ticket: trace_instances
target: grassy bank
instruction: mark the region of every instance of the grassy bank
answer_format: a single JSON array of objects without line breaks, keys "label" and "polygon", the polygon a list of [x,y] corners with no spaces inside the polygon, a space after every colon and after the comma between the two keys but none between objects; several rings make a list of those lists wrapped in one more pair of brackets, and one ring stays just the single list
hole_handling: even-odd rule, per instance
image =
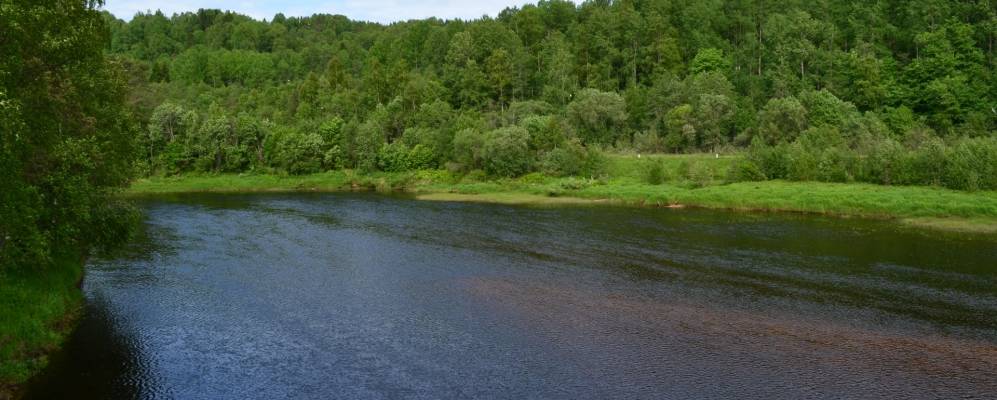
[{"label": "grassy bank", "polygon": [[61,344],[72,327],[82,303],[82,294],[77,285],[81,278],[83,269],[80,260],[68,257],[57,262],[44,271],[9,271],[0,276],[0,399],[12,397],[17,387],[46,365],[47,355]]},{"label": "grassy bank", "polygon": [[[361,174],[350,171],[336,171],[304,176],[248,175],[204,175],[145,179],[135,182],[126,194],[134,196],[153,194],[207,192],[317,191],[372,190],[409,192],[424,200],[482,201],[512,204],[552,204],[600,202],[633,205],[691,207],[760,211],[785,211],[895,219],[909,225],[953,231],[997,233],[997,192],[963,192],[931,187],[898,187],[851,183],[786,182],[780,181],[725,183],[726,173],[734,157],[718,158],[699,155],[695,156],[658,156],[654,157],[612,156],[608,161],[606,177],[598,179],[557,178],[534,174],[514,179],[489,180],[471,174],[461,176],[442,171]],[[647,178],[650,163],[662,164],[662,184],[651,184]]]}]

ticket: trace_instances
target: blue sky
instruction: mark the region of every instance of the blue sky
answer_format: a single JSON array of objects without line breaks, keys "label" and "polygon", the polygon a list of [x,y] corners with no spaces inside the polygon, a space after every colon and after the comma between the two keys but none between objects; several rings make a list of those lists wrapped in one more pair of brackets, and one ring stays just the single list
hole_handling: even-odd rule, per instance
[{"label": "blue sky", "polygon": [[130,20],[136,12],[161,10],[166,16],[176,12],[195,11],[200,8],[214,8],[234,11],[259,19],[271,19],[276,13],[281,12],[288,16],[305,16],[317,13],[342,14],[356,20],[376,21],[384,23],[412,19],[419,19],[434,16],[446,19],[455,18],[471,19],[487,15],[494,16],[503,9],[510,6],[523,4],[532,0],[417,0],[413,1],[393,0],[200,0],[171,0],[167,1],[145,0],[105,0],[104,8],[119,18]]}]

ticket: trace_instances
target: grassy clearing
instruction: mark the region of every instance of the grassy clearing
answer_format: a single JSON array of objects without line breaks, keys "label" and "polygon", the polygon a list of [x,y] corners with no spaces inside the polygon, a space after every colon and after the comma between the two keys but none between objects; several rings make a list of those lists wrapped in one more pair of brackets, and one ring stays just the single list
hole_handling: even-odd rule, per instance
[{"label": "grassy clearing", "polygon": [[47,271],[9,271],[0,276],[0,399],[11,397],[17,387],[43,368],[47,362],[46,355],[58,347],[70,331],[82,303],[82,293],[77,287],[83,270],[81,261],[68,257],[54,264]]},{"label": "grassy clearing", "polygon": [[[708,155],[658,156],[643,157],[618,155],[609,157],[606,176],[599,179],[557,178],[533,174],[514,179],[488,180],[456,175],[443,171],[359,174],[352,171],[336,171],[304,176],[246,175],[203,175],[146,179],[135,182],[126,194],[133,196],[166,193],[371,190],[412,192],[418,199],[444,201],[477,201],[510,204],[555,204],[608,203],[649,206],[683,206],[756,211],[785,211],[895,219],[911,226],[943,230],[985,233],[997,233],[997,192],[963,192],[931,187],[898,187],[851,183],[788,182],[782,181],[748,182],[725,184],[726,172],[736,157],[717,157]],[[663,175],[661,184],[648,184],[646,174],[651,163],[661,163]]]}]

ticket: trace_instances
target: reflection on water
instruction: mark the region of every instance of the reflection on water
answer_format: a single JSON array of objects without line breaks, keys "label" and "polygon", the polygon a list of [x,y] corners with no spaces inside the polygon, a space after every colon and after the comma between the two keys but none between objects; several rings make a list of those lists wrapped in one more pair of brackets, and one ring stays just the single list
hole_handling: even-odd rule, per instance
[{"label": "reflection on water", "polygon": [[87,317],[48,371],[32,385],[28,398],[681,398],[984,398],[997,392],[997,241],[947,234],[927,234],[882,222],[787,215],[588,207],[535,208],[427,202],[363,194],[308,195],[189,196],[148,201],[148,235],[124,255],[90,264],[84,287],[88,300]]}]

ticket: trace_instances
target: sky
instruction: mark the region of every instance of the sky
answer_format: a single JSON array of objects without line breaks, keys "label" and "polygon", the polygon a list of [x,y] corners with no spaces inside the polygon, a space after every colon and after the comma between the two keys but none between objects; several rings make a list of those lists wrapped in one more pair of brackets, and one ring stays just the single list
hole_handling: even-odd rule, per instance
[{"label": "sky", "polygon": [[250,16],[256,19],[271,19],[278,11],[286,16],[306,16],[318,13],[341,14],[351,19],[387,23],[412,19],[421,19],[430,17],[472,19],[486,15],[495,16],[506,7],[522,5],[532,0],[416,0],[412,1],[396,0],[167,0],[105,0],[104,9],[124,20],[130,20],[136,12],[154,11],[159,10],[168,16],[182,11],[195,11],[201,8],[213,8],[233,11]]}]

